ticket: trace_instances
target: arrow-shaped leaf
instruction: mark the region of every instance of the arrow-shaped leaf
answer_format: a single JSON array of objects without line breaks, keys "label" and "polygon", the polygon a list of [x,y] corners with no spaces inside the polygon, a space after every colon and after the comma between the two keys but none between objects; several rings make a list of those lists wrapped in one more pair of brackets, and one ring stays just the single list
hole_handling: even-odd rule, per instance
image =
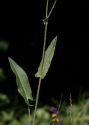
[{"label": "arrow-shaped leaf", "polygon": [[43,63],[43,68],[42,65],[42,59],[41,62],[38,68],[38,72],[35,74],[35,77],[41,77],[43,79],[46,75],[48,71],[51,64],[52,59],[54,55],[56,45],[57,41],[57,36],[52,40],[51,44],[50,44],[45,52],[44,62]]},{"label": "arrow-shaped leaf", "polygon": [[24,99],[27,104],[29,105],[29,100],[33,100],[32,95],[32,93],[28,78],[25,72],[15,61],[10,58],[8,58],[9,60],[10,65],[12,70],[16,77],[16,81],[18,89],[18,91]]}]

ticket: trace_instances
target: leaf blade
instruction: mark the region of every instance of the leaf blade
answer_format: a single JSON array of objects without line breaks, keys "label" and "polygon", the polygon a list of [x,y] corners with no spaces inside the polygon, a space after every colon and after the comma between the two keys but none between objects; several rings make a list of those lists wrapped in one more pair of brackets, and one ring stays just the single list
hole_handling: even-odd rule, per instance
[{"label": "leaf blade", "polygon": [[43,80],[46,75],[50,67],[54,54],[56,46],[57,40],[57,36],[55,37],[54,38],[50,44],[45,52],[44,62],[43,63],[43,68],[42,65],[42,59],[38,68],[37,74],[36,72],[35,77],[39,77],[37,78],[41,77]]},{"label": "leaf blade", "polygon": [[10,66],[12,70],[16,77],[16,81],[18,89],[18,91],[24,99],[27,104],[29,105],[29,101],[27,100],[33,100],[32,93],[28,78],[25,72],[14,60],[9,57],[8,59],[10,64]]}]

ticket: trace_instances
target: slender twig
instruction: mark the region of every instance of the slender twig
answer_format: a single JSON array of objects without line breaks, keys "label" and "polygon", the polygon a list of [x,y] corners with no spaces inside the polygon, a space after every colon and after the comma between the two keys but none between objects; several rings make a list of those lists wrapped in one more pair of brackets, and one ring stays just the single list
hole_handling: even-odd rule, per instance
[{"label": "slender twig", "polygon": [[47,18],[48,20],[51,15],[53,11],[53,9],[54,9],[57,2],[57,0],[55,0],[51,9],[47,17],[46,16],[46,20]]},{"label": "slender twig", "polygon": [[35,107],[34,112],[32,125],[35,125],[35,121],[36,113],[38,102],[40,89],[41,84],[42,80],[42,75],[44,62],[45,54],[46,43],[47,33],[48,23],[48,19],[50,16],[52,12],[57,0],[55,0],[55,1],[48,15],[48,4],[49,0],[47,0],[46,7],[46,15],[45,19],[43,19],[44,24],[45,28],[44,35],[44,42],[42,56],[42,62],[41,73],[41,77],[39,79],[37,92],[36,99]]},{"label": "slender twig", "polygon": [[[42,57],[42,63],[41,76],[42,74],[43,66],[44,62],[45,52],[46,42],[47,34],[47,30],[48,22],[46,20],[45,25],[44,38],[43,52]],[[33,124],[31,125],[35,125],[35,121],[36,113],[38,102],[40,89],[42,78],[40,76],[39,80],[37,92],[36,100],[34,113],[33,120]],[[46,9],[46,18],[48,14],[48,0],[47,0]]]},{"label": "slender twig", "polygon": [[59,111],[61,106],[62,100],[62,94],[61,97],[58,107],[58,111]]}]

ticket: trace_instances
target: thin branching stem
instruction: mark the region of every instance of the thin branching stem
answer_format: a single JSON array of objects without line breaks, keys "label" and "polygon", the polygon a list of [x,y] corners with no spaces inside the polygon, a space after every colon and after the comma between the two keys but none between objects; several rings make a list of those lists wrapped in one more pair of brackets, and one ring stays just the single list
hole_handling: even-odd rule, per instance
[{"label": "thin branching stem", "polygon": [[[47,30],[48,22],[47,21],[43,24],[45,25],[44,38],[43,52],[42,55],[42,64],[41,75],[42,73],[43,67],[45,54],[46,41],[47,35]],[[35,125],[35,121],[36,113],[38,102],[40,89],[42,78],[40,76],[38,86],[36,99],[35,108],[34,112],[33,121],[32,125]],[[48,0],[47,0],[46,9],[46,18],[48,14]]]},{"label": "thin branching stem", "polygon": [[54,9],[57,2],[57,0],[55,0],[53,5],[47,17],[46,17],[48,20],[51,15],[53,11],[53,9]]},{"label": "thin branching stem", "polygon": [[[45,28],[44,35],[44,42],[43,46],[42,59],[42,65],[41,69],[42,67],[41,72],[41,77],[42,75],[43,69],[45,54],[46,43],[47,35],[48,21],[48,19],[50,16],[52,12],[57,0],[55,0],[55,1],[48,15],[48,6],[49,0],[47,0],[46,7],[46,15],[45,19],[43,19],[44,24]],[[36,98],[36,100],[34,112],[32,125],[35,125],[35,120],[37,107],[38,103],[40,90],[42,79],[42,77],[39,78],[37,93]]]}]

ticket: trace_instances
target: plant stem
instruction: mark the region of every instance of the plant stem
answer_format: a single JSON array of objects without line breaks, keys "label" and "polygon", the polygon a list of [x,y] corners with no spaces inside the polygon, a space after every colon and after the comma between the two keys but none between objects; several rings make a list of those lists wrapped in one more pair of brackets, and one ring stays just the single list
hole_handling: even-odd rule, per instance
[{"label": "plant stem", "polygon": [[[48,4],[49,0],[47,0],[46,7],[46,16],[44,20],[43,18],[44,26],[45,24],[44,38],[43,50],[42,55],[42,65],[41,69],[42,67],[41,72],[41,77],[42,75],[43,69],[45,54],[45,49],[46,45],[47,33],[48,24],[48,20],[55,6],[57,0],[55,0],[55,1],[48,15]],[[35,125],[35,121],[36,113],[38,103],[40,88],[42,80],[42,77],[39,78],[37,93],[36,98],[36,100],[34,112],[32,125]]]},{"label": "plant stem", "polygon": [[72,120],[73,122],[72,115],[72,111],[71,113],[72,107],[72,98],[70,93],[70,115],[71,125],[72,125]]},{"label": "plant stem", "polygon": [[[47,34],[48,21],[45,21],[44,23],[45,27],[44,36],[44,43],[43,47],[42,60],[42,66],[41,73],[42,75],[44,61],[45,53],[46,42]],[[33,121],[32,125],[35,125],[35,121],[36,113],[38,102],[40,89],[42,78],[40,76],[38,86],[36,99],[35,108],[34,112]],[[48,0],[47,0],[46,7],[46,19],[48,15]]]},{"label": "plant stem", "polygon": [[28,116],[29,120],[28,118],[29,124],[30,125],[30,109],[28,105],[28,110],[29,118]]},{"label": "plant stem", "polygon": [[47,18],[49,18],[51,15],[55,6],[57,2],[57,0],[55,0],[53,5],[49,13]]},{"label": "plant stem", "polygon": [[58,111],[60,111],[60,109],[62,101],[62,94],[60,100],[58,107]]}]

